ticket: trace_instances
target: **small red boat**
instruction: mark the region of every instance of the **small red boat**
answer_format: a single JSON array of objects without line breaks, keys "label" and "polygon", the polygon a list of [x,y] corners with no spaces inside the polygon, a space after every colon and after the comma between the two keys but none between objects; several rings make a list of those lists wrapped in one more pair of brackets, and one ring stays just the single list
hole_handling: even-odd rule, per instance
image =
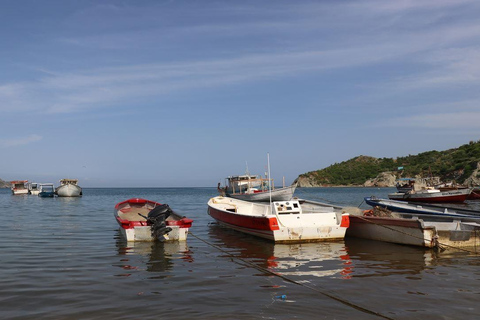
[{"label": "small red boat", "polygon": [[139,198],[133,198],[116,204],[114,214],[116,220],[120,226],[120,230],[123,236],[129,241],[153,241],[157,240],[164,241],[185,241],[187,237],[189,228],[192,226],[193,220],[181,216],[176,213],[166,204],[162,204],[157,202]]}]

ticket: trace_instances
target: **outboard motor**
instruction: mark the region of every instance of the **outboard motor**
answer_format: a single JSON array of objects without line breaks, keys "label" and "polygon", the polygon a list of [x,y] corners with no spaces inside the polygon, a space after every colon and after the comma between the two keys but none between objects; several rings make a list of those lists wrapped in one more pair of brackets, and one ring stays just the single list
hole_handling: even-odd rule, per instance
[{"label": "outboard motor", "polygon": [[153,209],[148,213],[147,222],[151,223],[151,233],[153,238],[163,242],[165,239],[164,235],[170,232],[172,228],[166,226],[165,220],[169,217],[172,212],[171,208],[166,204],[158,206]]}]

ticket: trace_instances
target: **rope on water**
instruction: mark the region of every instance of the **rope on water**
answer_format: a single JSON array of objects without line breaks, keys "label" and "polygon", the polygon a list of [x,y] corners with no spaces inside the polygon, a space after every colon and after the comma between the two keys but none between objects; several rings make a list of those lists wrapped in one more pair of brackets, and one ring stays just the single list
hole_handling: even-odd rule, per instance
[{"label": "rope on water", "polygon": [[190,235],[212,247],[218,250],[227,255],[232,259],[240,261],[245,264],[258,270],[272,275],[280,278],[288,282],[307,288],[323,295],[329,298],[337,301],[347,306],[368,314],[375,315],[384,319],[394,320],[393,319],[378,312],[370,310],[348,301],[348,300],[338,297],[317,288],[307,285],[308,284],[298,282],[283,275],[257,265],[244,259],[238,257],[223,249],[218,246],[203,239],[190,232],[189,233]]}]

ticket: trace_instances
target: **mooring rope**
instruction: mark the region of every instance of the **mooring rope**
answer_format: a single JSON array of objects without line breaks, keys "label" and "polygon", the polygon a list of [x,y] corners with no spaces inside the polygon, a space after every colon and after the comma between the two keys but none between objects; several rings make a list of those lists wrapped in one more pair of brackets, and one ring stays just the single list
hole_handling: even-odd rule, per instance
[{"label": "mooring rope", "polygon": [[272,275],[280,278],[288,282],[307,288],[323,295],[329,298],[337,301],[349,307],[353,308],[362,312],[377,316],[386,319],[392,320],[394,319],[377,312],[360,306],[354,303],[342,298],[338,297],[319,289],[297,281],[289,278],[286,276],[265,268],[257,265],[251,262],[236,256],[218,246],[203,239],[190,232],[188,234],[229,256],[230,258],[241,261],[245,264],[258,270]]}]

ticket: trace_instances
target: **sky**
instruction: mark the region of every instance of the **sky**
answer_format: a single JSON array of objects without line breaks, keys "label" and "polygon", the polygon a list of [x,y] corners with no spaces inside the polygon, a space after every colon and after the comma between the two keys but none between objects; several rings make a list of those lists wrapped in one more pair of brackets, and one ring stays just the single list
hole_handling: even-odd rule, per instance
[{"label": "sky", "polygon": [[475,0],[455,0],[273,1],[51,0],[0,0],[0,178],[4,180],[23,180],[58,183],[61,178],[76,178],[82,187],[214,187],[228,176],[246,173],[265,174],[269,157],[271,175],[277,185],[290,184],[300,174],[324,168],[360,155],[395,158],[432,150],[447,150],[480,139],[480,2]]}]

